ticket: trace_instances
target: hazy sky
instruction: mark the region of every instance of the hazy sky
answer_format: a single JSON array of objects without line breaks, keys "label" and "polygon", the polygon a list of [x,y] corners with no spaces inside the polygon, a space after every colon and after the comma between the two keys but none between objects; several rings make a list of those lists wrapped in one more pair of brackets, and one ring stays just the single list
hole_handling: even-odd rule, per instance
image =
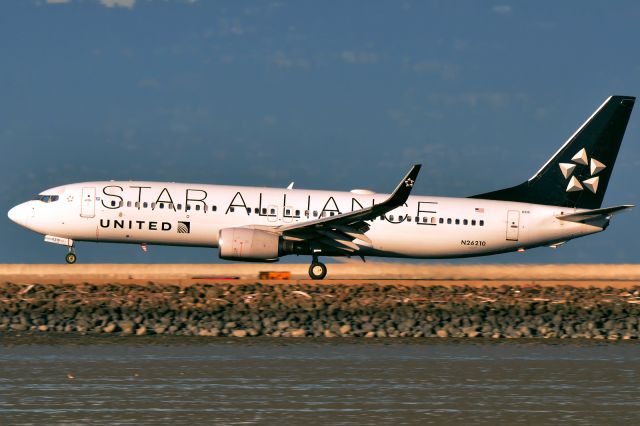
[{"label": "hazy sky", "polygon": [[[640,1],[597,2],[369,1],[290,1],[8,0],[0,4],[0,205],[5,211],[46,188],[75,181],[109,179],[141,179],[286,187],[291,180],[299,187],[347,190],[357,187],[389,192],[412,163],[424,163],[414,194],[465,196],[514,185],[528,179],[609,94],[640,95]],[[639,210],[617,216],[605,233],[575,240],[556,250],[546,249],[475,259],[471,262],[637,262],[640,251]],[[217,262],[217,250],[151,247],[146,255],[137,246],[78,243],[79,262]],[[640,203],[639,106],[632,115],[604,204]],[[8,221],[0,218],[0,263],[63,262],[65,248],[44,243],[41,237]]]}]

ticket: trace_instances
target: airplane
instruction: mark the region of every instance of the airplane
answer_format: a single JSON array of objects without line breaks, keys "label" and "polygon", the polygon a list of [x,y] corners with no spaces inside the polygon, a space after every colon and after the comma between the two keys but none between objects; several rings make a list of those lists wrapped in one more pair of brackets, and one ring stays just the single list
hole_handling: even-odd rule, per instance
[{"label": "airplane", "polygon": [[320,256],[375,256],[405,258],[454,258],[489,255],[545,246],[555,248],[572,239],[603,231],[607,228],[613,215],[633,207],[624,205],[602,208],[602,203],[635,100],[632,96],[610,96],[530,179],[516,186],[462,198],[410,195],[422,166],[414,164],[390,195],[364,190],[345,192],[287,188],[272,188],[137,181],[101,181],[67,184],[42,191],[36,198],[13,207],[7,214],[13,222],[43,235],[45,242],[67,246],[66,263],[76,263],[75,242],[80,241],[140,244],[146,250],[147,244],[218,248],[219,258],[237,261],[274,262],[284,255],[311,255],[309,277],[322,280],[327,274],[327,266],[318,260]]}]

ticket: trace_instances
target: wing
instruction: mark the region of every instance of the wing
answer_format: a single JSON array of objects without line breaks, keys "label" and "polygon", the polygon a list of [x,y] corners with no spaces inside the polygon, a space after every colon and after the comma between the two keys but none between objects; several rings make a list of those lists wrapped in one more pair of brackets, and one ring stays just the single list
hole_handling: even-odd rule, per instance
[{"label": "wing", "polygon": [[358,251],[359,247],[353,241],[357,239],[371,245],[371,241],[365,234],[371,228],[367,221],[373,220],[402,205],[407,201],[422,165],[413,166],[400,182],[390,196],[380,204],[346,213],[305,222],[275,227],[274,230],[281,233],[284,239],[308,242],[313,249],[320,249],[325,246],[341,250],[348,254]]}]

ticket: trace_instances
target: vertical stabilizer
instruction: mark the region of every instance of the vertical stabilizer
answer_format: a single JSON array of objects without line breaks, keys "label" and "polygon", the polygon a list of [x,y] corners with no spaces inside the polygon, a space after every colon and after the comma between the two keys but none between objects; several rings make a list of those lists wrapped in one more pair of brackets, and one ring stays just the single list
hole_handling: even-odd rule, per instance
[{"label": "vertical stabilizer", "polygon": [[601,206],[636,97],[626,96],[611,96],[593,114],[539,170],[536,174],[527,181],[517,186],[470,197],[484,199],[511,201],[579,208],[596,209]]}]

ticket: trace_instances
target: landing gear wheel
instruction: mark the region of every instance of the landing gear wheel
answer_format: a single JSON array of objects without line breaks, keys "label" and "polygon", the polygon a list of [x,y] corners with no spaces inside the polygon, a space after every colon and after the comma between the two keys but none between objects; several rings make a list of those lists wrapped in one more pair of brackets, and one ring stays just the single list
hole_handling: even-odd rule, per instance
[{"label": "landing gear wheel", "polygon": [[314,262],[310,265],[309,270],[309,274],[311,278],[315,280],[319,280],[324,279],[327,273],[327,268],[324,263],[318,262]]},{"label": "landing gear wheel", "polygon": [[65,257],[66,262],[69,264],[73,264],[76,262],[77,258],[75,254],[70,252]]}]

